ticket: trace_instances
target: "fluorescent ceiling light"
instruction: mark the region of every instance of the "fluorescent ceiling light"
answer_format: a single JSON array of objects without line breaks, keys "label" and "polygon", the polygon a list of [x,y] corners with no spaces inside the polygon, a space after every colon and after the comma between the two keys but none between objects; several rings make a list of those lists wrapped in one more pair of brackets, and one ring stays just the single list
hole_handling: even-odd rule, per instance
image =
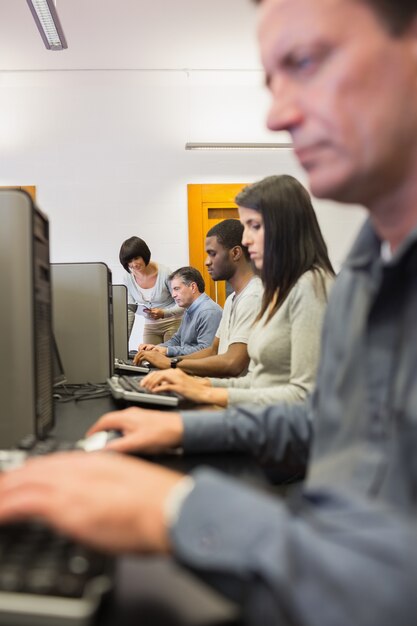
[{"label": "fluorescent ceiling light", "polygon": [[53,0],[26,0],[34,18],[45,45],[47,49],[54,50],[61,50],[68,47],[58,16]]},{"label": "fluorescent ceiling light", "polygon": [[290,140],[286,142],[274,143],[193,143],[189,142],[185,144],[185,149],[188,150],[253,150],[274,149],[291,148],[294,146]]}]

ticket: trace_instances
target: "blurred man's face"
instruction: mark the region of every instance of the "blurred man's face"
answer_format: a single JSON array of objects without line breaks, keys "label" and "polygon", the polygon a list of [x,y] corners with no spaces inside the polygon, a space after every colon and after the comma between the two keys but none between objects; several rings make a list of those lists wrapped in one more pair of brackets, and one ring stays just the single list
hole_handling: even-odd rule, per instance
[{"label": "blurred man's face", "polygon": [[312,192],[319,197],[328,197],[343,201],[370,204],[399,182],[412,164],[416,167],[417,106],[417,37],[411,28],[404,34],[395,38],[389,34],[376,14],[365,3],[358,0],[263,0],[260,11],[259,37],[262,58],[272,99],[267,126],[274,130],[288,130],[292,137],[297,158],[308,174]]}]

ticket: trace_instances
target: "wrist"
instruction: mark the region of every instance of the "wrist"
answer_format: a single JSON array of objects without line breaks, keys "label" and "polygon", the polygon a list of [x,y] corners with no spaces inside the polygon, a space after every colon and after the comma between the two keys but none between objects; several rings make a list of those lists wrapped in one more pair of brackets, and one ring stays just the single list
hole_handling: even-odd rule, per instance
[{"label": "wrist", "polygon": [[137,546],[139,544],[141,553],[164,553],[166,554],[171,552],[171,544],[169,532],[179,515],[182,504],[192,489],[185,484],[183,488],[182,484],[184,477],[176,472],[168,470],[164,470],[165,476],[158,481],[158,488],[156,498],[150,497],[150,504],[142,509],[141,514],[138,518],[137,530],[138,536]]},{"label": "wrist", "polygon": [[172,418],[170,421],[170,448],[177,448],[182,446],[184,434],[184,426],[182,417],[180,413],[172,413]]},{"label": "wrist", "polygon": [[208,387],[204,386],[206,398],[205,402],[223,407],[227,407],[228,403],[228,390],[223,388]]},{"label": "wrist", "polygon": [[193,489],[194,489],[195,483],[194,479],[190,476],[185,476],[174,485],[165,498],[163,507],[164,511],[165,525],[169,531],[176,523],[180,515],[183,504]]}]

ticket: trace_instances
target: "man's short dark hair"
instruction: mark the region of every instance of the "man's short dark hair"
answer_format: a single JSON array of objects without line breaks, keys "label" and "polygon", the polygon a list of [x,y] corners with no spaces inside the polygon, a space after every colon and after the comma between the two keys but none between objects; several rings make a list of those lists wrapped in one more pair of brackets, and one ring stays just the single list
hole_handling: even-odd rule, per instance
[{"label": "man's short dark hair", "polygon": [[[384,24],[388,31],[395,35],[399,35],[405,31],[417,13],[417,7],[416,0],[356,0],[369,5],[372,10],[376,13]],[[262,0],[254,0],[255,4],[262,4]]]},{"label": "man's short dark hair", "polygon": [[145,241],[135,236],[133,236],[123,242],[119,254],[119,258],[120,262],[126,271],[130,272],[128,265],[135,258],[141,257],[146,265],[150,263],[151,254],[150,250]]},{"label": "man's short dark hair", "polygon": [[229,250],[237,246],[241,247],[246,258],[249,259],[249,254],[247,248],[242,245],[243,226],[238,219],[227,219],[220,222],[211,228],[207,233],[207,237],[215,236],[220,244],[225,248]]},{"label": "man's short dark hair", "polygon": [[196,268],[189,266],[185,266],[173,271],[167,279],[171,282],[175,278],[179,278],[185,285],[189,286],[192,282],[196,283],[198,289],[200,293],[204,293],[205,289],[205,282],[202,275]]},{"label": "man's short dark hair", "polygon": [[391,33],[398,35],[405,31],[417,13],[417,5],[416,0],[359,0],[369,5],[372,10],[377,14]]}]

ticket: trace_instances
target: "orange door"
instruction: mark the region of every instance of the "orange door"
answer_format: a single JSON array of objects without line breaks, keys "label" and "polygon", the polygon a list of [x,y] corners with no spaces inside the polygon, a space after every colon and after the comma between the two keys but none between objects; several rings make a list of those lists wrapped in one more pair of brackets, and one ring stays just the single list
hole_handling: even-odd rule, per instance
[{"label": "orange door", "polygon": [[207,231],[223,219],[238,218],[238,210],[234,201],[235,197],[247,183],[239,183],[235,184],[188,184],[188,214],[189,236],[189,252],[190,264],[198,269],[202,274],[206,283],[206,293],[223,307],[227,294],[225,281],[213,282],[204,265],[205,257],[205,240]]},{"label": "orange door", "polygon": [[0,189],[20,189],[25,191],[31,196],[34,201],[36,200],[36,187],[34,186],[0,186]]}]

